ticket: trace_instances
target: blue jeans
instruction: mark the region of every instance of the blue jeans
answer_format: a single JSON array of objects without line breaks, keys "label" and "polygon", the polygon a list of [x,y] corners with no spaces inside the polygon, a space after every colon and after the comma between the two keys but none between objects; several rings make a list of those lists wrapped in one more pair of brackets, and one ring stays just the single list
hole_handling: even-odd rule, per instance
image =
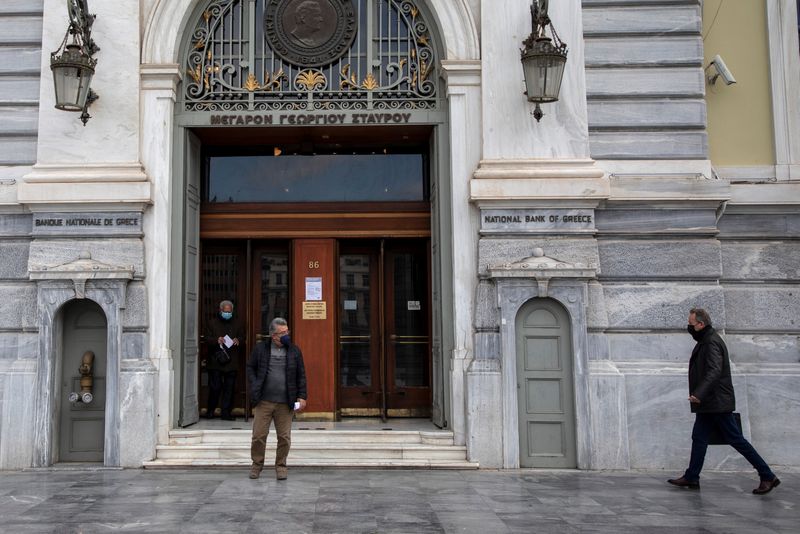
[{"label": "blue jeans", "polygon": [[768,465],[741,433],[732,413],[697,413],[692,434],[692,444],[689,468],[684,472],[684,477],[687,481],[694,482],[698,481],[703,465],[708,445],[709,437],[712,428],[718,427],[728,444],[735,448],[757,471],[761,480],[766,481],[771,481],[776,477]]}]

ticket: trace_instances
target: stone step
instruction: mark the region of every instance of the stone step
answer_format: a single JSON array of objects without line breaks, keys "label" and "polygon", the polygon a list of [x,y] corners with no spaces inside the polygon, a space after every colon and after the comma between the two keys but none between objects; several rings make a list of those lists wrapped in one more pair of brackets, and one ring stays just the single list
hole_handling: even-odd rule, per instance
[{"label": "stone step", "polygon": [[[457,469],[477,469],[479,464],[466,461],[466,447],[454,445],[453,433],[449,431],[431,430],[373,430],[293,429],[292,434],[292,447],[288,459],[291,466],[332,467],[414,468]],[[250,465],[251,429],[179,429],[170,432],[169,445],[158,445],[156,460],[144,463],[147,468],[171,468],[201,466],[210,467],[214,466],[229,467]],[[268,437],[266,458],[275,458],[276,436],[273,430]]]},{"label": "stone step", "polygon": [[[444,461],[421,459],[404,460],[372,459],[353,459],[343,460],[321,459],[293,459],[290,452],[290,472],[292,467],[319,467],[352,468],[401,469],[450,469],[459,470],[480,468],[477,462],[469,462],[464,460],[456,461]],[[250,457],[246,459],[158,459],[144,463],[143,467],[150,469],[178,469],[190,467],[237,467],[246,468],[251,465]],[[267,466],[265,471],[271,468]]]},{"label": "stone step", "polygon": [[[377,431],[355,430],[292,430],[292,444],[314,443],[345,444],[370,443],[414,444],[422,444],[442,446],[452,446],[454,442],[453,432],[444,431]],[[249,445],[251,437],[251,430],[209,430],[177,430],[171,431],[169,444],[174,446],[185,445],[216,444],[234,445],[241,444]],[[274,443],[276,439],[275,432],[271,430],[268,439],[268,443]]]},{"label": "stone step", "polygon": [[[364,443],[343,445],[326,443],[311,443],[297,444],[293,442],[290,452],[290,462],[297,459],[322,460],[357,460],[361,459],[380,460],[411,460],[418,459],[452,461],[465,461],[467,448],[454,446],[447,447],[416,444],[368,444]],[[169,460],[190,459],[242,459],[249,460],[250,456],[250,444],[245,445],[211,444],[170,446],[157,446],[157,459]],[[267,457],[274,456],[276,447],[267,443]]]}]

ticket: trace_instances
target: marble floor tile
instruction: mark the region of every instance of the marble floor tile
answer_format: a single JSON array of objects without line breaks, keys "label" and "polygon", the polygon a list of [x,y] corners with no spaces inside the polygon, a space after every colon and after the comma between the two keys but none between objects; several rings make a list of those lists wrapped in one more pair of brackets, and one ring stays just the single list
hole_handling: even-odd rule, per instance
[{"label": "marble floor tile", "polygon": [[103,532],[272,533],[346,533],[417,534],[466,533],[470,534],[521,533],[687,534],[748,533],[797,533],[800,520],[800,473],[783,473],[781,486],[765,497],[751,494],[755,482],[751,473],[710,473],[704,476],[701,491],[685,491],[665,484],[669,475],[659,472],[514,471],[348,470],[302,468],[292,471],[287,482],[265,476],[253,482],[242,469],[204,470],[32,471],[0,473],[0,532],[45,532],[86,533]]}]

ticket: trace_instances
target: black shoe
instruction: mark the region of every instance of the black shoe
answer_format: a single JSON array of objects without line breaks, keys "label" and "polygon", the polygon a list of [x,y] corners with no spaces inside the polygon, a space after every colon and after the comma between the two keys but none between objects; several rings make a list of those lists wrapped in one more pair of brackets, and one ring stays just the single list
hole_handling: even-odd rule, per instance
[{"label": "black shoe", "polygon": [[221,419],[227,421],[235,421],[236,419],[236,418],[230,415],[225,415],[221,416]]},{"label": "black shoe", "polygon": [[686,480],[683,476],[677,479],[668,479],[667,482],[675,486],[681,487],[689,489],[700,489],[699,481],[693,482]]},{"label": "black shoe", "polygon": [[201,414],[201,418],[208,419],[213,419],[214,416],[213,413],[207,413],[202,415]]},{"label": "black shoe", "polygon": [[766,481],[762,480],[758,488],[753,489],[752,493],[758,495],[762,495],[770,492],[774,488],[780,484],[780,480],[776,477],[770,481]]}]

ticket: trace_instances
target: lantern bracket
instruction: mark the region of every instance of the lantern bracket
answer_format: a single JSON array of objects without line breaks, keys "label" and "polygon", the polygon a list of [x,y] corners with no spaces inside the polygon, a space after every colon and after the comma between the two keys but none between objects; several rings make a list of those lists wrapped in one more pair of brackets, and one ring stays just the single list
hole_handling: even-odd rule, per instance
[{"label": "lantern bracket", "polygon": [[[561,69],[558,75],[558,87],[563,73],[563,65],[568,54],[567,44],[561,40],[548,14],[549,0],[534,0],[530,9],[531,13],[532,33],[523,42],[521,53],[524,67],[526,62],[535,58],[550,57],[561,63]],[[544,115],[540,107],[541,103],[553,102],[558,100],[558,88],[553,94],[532,94],[529,90],[524,91],[529,101],[536,104],[533,115],[538,123]],[[531,83],[526,72],[526,85]],[[545,31],[549,28],[550,38]]]},{"label": "lantern bracket", "polygon": [[[51,55],[51,69],[55,74],[58,69],[75,68],[80,71],[88,71],[90,80],[97,62],[93,57],[100,49],[91,37],[91,32],[96,16],[89,13],[87,0],[67,0],[67,8],[69,19],[69,23],[63,39],[59,46]],[[62,107],[58,99],[58,86],[56,82],[57,108],[72,111],[81,111],[80,119],[85,126],[90,116],[87,108],[100,97],[90,87],[85,94],[86,100],[82,107],[75,107],[74,104]]]}]

